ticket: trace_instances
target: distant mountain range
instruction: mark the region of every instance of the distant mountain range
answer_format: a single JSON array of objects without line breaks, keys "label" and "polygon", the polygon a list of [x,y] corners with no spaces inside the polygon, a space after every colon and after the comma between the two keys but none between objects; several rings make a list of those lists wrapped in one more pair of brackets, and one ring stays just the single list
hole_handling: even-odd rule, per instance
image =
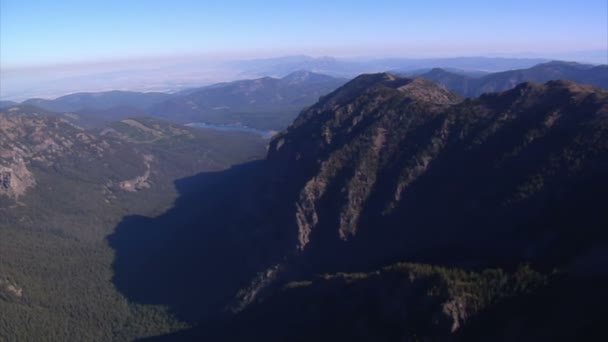
[{"label": "distant mountain range", "polygon": [[314,103],[322,96],[327,94],[344,84],[347,80],[305,71],[296,71],[280,79],[268,77],[252,80],[243,80],[184,91],[173,98],[163,102],[151,108],[150,112],[153,116],[179,122],[198,122],[240,124],[263,129],[284,129],[297,115],[301,109]]},{"label": "distant mountain range", "polygon": [[337,77],[350,79],[360,74],[394,70],[402,72],[439,67],[473,71],[496,72],[529,67],[549,60],[540,58],[499,58],[475,57],[410,59],[406,58],[345,58],[298,56],[284,56],[286,57],[243,60],[222,61],[193,57],[159,61],[148,61],[142,64],[130,62],[106,65],[89,65],[49,68],[44,71],[27,69],[3,73],[0,100],[23,100],[29,98],[39,98],[56,97],[85,90],[89,92],[101,92],[109,89],[145,92],[176,92],[190,88],[228,81],[266,77],[280,78],[297,70],[305,70]]},{"label": "distant mountain range", "polygon": [[[146,93],[115,91],[96,93],[79,93],[63,96],[53,100],[37,99],[25,100],[23,104],[37,106],[48,111],[63,112],[72,112],[74,122],[82,126],[97,127],[118,120],[132,117],[151,116],[180,123],[203,122],[214,124],[242,125],[265,130],[281,130],[288,126],[302,108],[313,104],[322,96],[328,94],[346,82],[346,78],[340,78],[303,70],[297,70],[279,78],[267,77],[250,80],[242,80],[189,89],[174,94],[160,93]],[[442,68],[424,69],[424,63],[415,64],[416,70],[403,73],[408,77],[422,77],[436,82],[465,97],[476,97],[483,93],[505,91],[525,81],[543,82],[562,79],[608,88],[608,65],[595,66],[568,62],[554,61],[535,65],[530,68],[493,73],[480,72],[476,69]],[[266,61],[272,66],[281,61],[287,64],[285,71],[299,65],[311,68],[320,60],[301,57]],[[524,64],[532,61],[493,59],[487,59],[485,63],[500,66],[505,63]],[[467,67],[470,59],[453,59],[449,65]],[[5,101],[0,104],[0,108],[14,106],[15,102]],[[330,59],[322,59],[330,68],[334,68]],[[384,66],[388,69],[392,65],[387,62]]]},{"label": "distant mountain range", "polygon": [[527,68],[549,60],[537,58],[502,58],[480,57],[436,58],[422,58],[418,59],[406,58],[364,59],[339,59],[331,57],[289,56],[287,57],[226,62],[227,66],[241,70],[243,75],[280,76],[301,69],[340,77],[351,78],[363,73],[370,73],[391,70],[398,72],[405,72],[436,67],[457,69],[469,71],[495,72],[516,69]]},{"label": "distant mountain range", "polygon": [[484,93],[498,92],[510,89],[523,82],[536,82],[543,83],[552,80],[570,80],[584,84],[588,84],[603,88],[608,90],[608,65],[595,66],[568,62],[552,61],[554,62],[543,63],[527,69],[513,70],[484,75],[477,77],[447,70],[436,68],[424,73],[417,74],[417,76],[425,78],[446,86],[450,90],[467,97],[476,97]]},{"label": "distant mountain range", "polygon": [[60,97],[53,100],[39,99],[29,99],[21,103],[23,104],[36,106],[48,110],[58,112],[70,112],[90,110],[105,110],[120,106],[131,107],[137,109],[146,109],[154,105],[171,98],[171,94],[161,93],[148,93],[117,91],[108,91],[110,92],[90,93],[76,93]]},{"label": "distant mountain range", "polygon": [[[69,118],[81,126],[90,127],[102,126],[116,120],[144,116],[151,116],[181,123],[203,122],[214,124],[236,124],[261,129],[281,130],[288,126],[303,108],[316,102],[320,97],[329,93],[348,80],[305,71],[297,71],[280,78],[267,77],[251,80],[243,80],[190,89],[175,94],[157,93],[146,93],[115,91],[96,93],[79,93],[63,96],[53,100],[37,99],[29,99],[22,102],[23,105],[36,106],[45,110],[59,113],[68,112],[74,114]],[[4,108],[17,105],[9,101],[1,104]]]}]

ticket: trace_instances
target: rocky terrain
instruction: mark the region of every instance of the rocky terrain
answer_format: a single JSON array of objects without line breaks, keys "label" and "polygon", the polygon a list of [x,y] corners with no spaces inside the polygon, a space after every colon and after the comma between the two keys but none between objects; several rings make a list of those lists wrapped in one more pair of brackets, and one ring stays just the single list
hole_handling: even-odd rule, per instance
[{"label": "rocky terrain", "polygon": [[10,113],[0,115],[0,134],[1,138],[0,157],[0,168],[2,175],[2,193],[13,199],[18,199],[36,185],[36,178],[31,170],[38,168],[44,169],[61,168],[67,160],[76,159],[83,163],[95,164],[104,159],[111,160],[113,155],[121,153],[130,153],[130,157],[134,159],[140,158],[135,151],[129,151],[120,141],[105,139],[72,124],[66,120],[40,115],[19,113],[19,107],[12,107]]}]

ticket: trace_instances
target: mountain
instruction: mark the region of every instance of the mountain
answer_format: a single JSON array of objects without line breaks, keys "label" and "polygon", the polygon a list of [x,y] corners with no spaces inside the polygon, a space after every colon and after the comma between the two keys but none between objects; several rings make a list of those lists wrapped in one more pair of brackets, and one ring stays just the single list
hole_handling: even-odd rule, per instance
[{"label": "mountain", "polygon": [[112,283],[114,255],[106,240],[123,216],[133,214],[155,216],[169,208],[176,197],[175,180],[202,172],[218,172],[233,164],[259,158],[265,153],[266,141],[252,134],[230,133],[190,128],[156,119],[146,118],[126,119],[101,129],[86,130],[71,123],[67,117],[25,105],[0,110],[0,313],[0,340],[13,341],[73,340],[86,341],[112,340],[129,341],[146,336],[170,332],[184,327],[163,307],[131,303],[115,289]]},{"label": "mountain", "polygon": [[[117,288],[135,302],[167,305],[183,319],[199,326],[152,340],[241,340],[249,335],[268,341],[299,340],[563,340],[602,333],[601,316],[608,302],[603,288],[608,282],[606,271],[608,234],[604,228],[608,219],[600,197],[608,188],[608,91],[568,81],[521,84],[510,90],[465,100],[429,80],[400,78],[386,73],[359,76],[302,112],[293,124],[271,141],[266,161],[249,164],[217,174],[203,174],[183,181],[182,190],[199,183],[198,191],[180,197],[172,209],[155,218],[131,217],[122,221],[108,241],[116,251],[115,280]],[[212,200],[203,194],[218,193],[220,188],[226,191]]]},{"label": "mountain", "polygon": [[[556,262],[544,259],[559,249],[562,259],[572,247],[561,246],[559,235],[580,217],[593,217],[586,211],[596,208],[590,185],[603,186],[604,182],[597,172],[602,167],[604,155],[606,92],[567,81],[553,81],[544,85],[525,83],[509,91],[461,102],[446,90],[428,81],[400,79],[386,74],[358,78],[303,113],[285,133],[276,137],[269,148],[268,162],[279,165],[274,169],[286,168],[275,177],[286,183],[280,187],[287,190],[291,185],[298,192],[295,204],[298,209],[294,224],[298,231],[297,246],[306,251],[316,230],[328,235],[315,248],[317,254],[324,250],[336,261],[335,250],[347,241],[369,261],[376,252],[379,260],[400,255],[408,259],[436,260],[434,249],[441,250],[441,262],[468,264],[476,262],[476,254],[484,255],[484,261],[500,265],[534,261],[540,264]],[[553,223],[555,230],[541,233],[556,245],[535,246],[532,234],[538,227],[521,211],[523,205],[536,215],[535,219]],[[560,213],[560,221],[554,222],[559,208],[570,208],[568,213]],[[357,261],[357,255],[348,255],[343,262],[349,263]],[[509,243],[498,235],[498,231],[512,239]],[[386,238],[372,227],[383,227]],[[523,232],[515,233],[512,227],[519,227]],[[599,215],[592,222],[604,222]],[[580,195],[579,203],[569,202]],[[581,151],[575,158],[572,151]],[[483,217],[476,216],[482,210]]]},{"label": "mountain", "polygon": [[87,93],[76,93],[59,97],[53,100],[39,99],[28,99],[22,104],[35,106],[47,110],[57,112],[74,112],[84,110],[106,110],[118,106],[122,106],[131,107],[137,109],[146,109],[152,106],[168,99],[172,96],[166,93],[154,92],[146,93],[123,91],[107,91],[109,92]]},{"label": "mountain", "polygon": [[295,71],[304,69],[319,73],[331,75],[336,77],[351,78],[363,73],[383,72],[389,70],[393,70],[398,73],[405,73],[418,70],[438,67],[452,69],[457,69],[469,72],[496,72],[531,67],[537,64],[547,62],[547,59],[533,58],[504,58],[480,57],[432,58],[362,58],[342,59],[331,57],[291,56],[275,58],[229,61],[224,66],[241,71],[241,75],[268,76],[278,77]]},{"label": "mountain", "polygon": [[[302,70],[297,70],[280,79],[267,77],[254,80],[243,80],[197,88],[187,89],[175,94],[161,93],[145,93],[117,91],[94,93],[77,93],[63,96],[53,100],[39,99],[30,99],[23,101],[21,105],[36,107],[62,116],[77,125],[87,128],[98,128],[116,121],[136,117],[154,117],[180,123],[202,122],[212,124],[244,125],[253,128],[265,130],[281,130],[288,126],[301,109],[316,102],[319,97],[328,93],[346,82],[346,80]],[[5,107],[19,105],[12,102],[6,102]]]},{"label": "mountain", "polygon": [[18,103],[13,101],[0,101],[0,109],[11,107],[17,105],[18,105]]},{"label": "mountain", "polygon": [[593,85],[604,89],[608,88],[608,66],[604,65],[596,66],[567,62],[554,61],[537,65],[528,69],[513,70],[490,74],[479,77],[472,77],[448,71],[438,68],[433,69],[429,72],[420,74],[419,76],[441,84],[462,95],[469,97],[475,97],[488,92],[498,92],[510,89],[523,82],[534,82],[543,83],[552,80],[557,80],[562,79],[574,81],[580,83]]},{"label": "mountain", "polygon": [[[524,341],[590,339],[602,335],[607,299],[608,234],[602,196],[608,189],[608,91],[570,81],[526,82],[508,90],[466,99],[425,78],[408,79],[385,73],[360,76],[319,98],[318,102],[305,108],[288,128],[268,142],[250,134],[200,130],[154,118],[124,118],[102,128],[86,130],[74,124],[70,116],[20,104],[0,111],[0,312],[0,340],[192,340],[237,341],[253,337],[264,341],[307,340],[435,340],[442,341],[509,340]],[[253,95],[269,103],[278,100],[267,92],[276,83],[328,82],[324,76],[300,72],[280,79],[267,78],[200,89],[209,93],[227,87],[235,92],[235,103],[247,103]],[[30,329],[20,329],[26,320]]]},{"label": "mountain", "polygon": [[445,72],[452,74],[463,76],[466,76],[470,78],[478,78],[490,74],[490,72],[488,72],[477,70],[469,70],[453,68],[444,68],[434,67],[432,68],[428,68],[418,69],[410,71],[404,72],[393,71],[389,71],[389,73],[397,75],[401,77],[414,78],[428,73]]},{"label": "mountain", "polygon": [[136,117],[145,117],[150,116],[148,109],[155,105],[173,97],[171,94],[158,92],[154,93],[151,92],[147,93],[120,91],[107,91],[109,92],[87,93],[76,93],[60,97],[52,100],[44,99],[29,99],[22,102],[21,105],[36,107],[52,115],[61,116],[65,119],[81,127],[88,128],[97,128],[102,127],[114,121]]},{"label": "mountain", "polygon": [[157,117],[184,123],[197,122],[203,122],[215,124],[243,124],[254,128],[265,129],[282,129],[290,123],[303,107],[310,105],[317,101],[319,97],[330,92],[346,82],[346,80],[300,70],[292,73],[280,79],[267,77],[251,80],[244,80],[227,83],[223,83],[197,89],[192,89],[182,92],[180,96],[171,99],[157,105],[151,109],[151,113]]}]

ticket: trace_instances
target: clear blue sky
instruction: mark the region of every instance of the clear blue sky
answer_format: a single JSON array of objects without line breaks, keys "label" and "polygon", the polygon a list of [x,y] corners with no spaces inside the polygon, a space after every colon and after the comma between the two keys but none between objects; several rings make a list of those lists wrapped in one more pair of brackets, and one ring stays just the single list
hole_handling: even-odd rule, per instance
[{"label": "clear blue sky", "polygon": [[81,0],[77,1],[63,0],[42,1],[20,0],[0,0],[0,64],[4,68],[154,57],[206,54],[249,57],[287,54],[393,56],[442,56],[516,54],[526,53],[551,55],[555,53],[606,49],[608,43],[607,0],[504,0],[500,1],[380,0],[371,1],[353,0],[244,1],[132,0]]}]

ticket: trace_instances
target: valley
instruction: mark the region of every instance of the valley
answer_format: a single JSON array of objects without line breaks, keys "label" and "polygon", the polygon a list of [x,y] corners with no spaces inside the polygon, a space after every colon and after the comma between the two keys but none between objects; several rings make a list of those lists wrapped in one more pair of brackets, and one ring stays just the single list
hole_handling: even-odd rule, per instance
[{"label": "valley", "polygon": [[255,1],[0,0],[0,342],[488,342],[542,342],[605,341],[608,310],[608,177],[608,4],[607,0],[565,1]]}]

